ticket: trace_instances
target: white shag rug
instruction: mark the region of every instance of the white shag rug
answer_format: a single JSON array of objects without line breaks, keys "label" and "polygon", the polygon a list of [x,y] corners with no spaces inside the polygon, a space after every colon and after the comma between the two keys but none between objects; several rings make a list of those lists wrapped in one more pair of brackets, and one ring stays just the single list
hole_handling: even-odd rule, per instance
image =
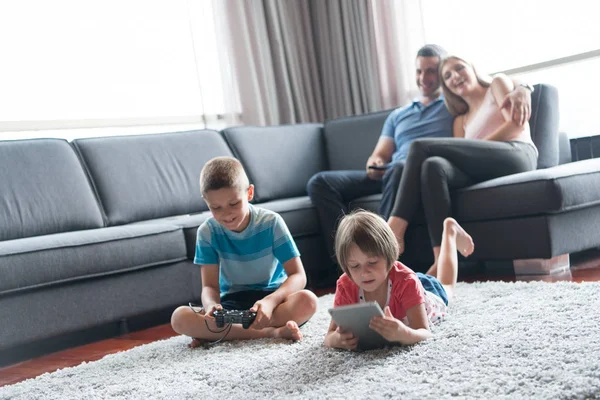
[{"label": "white shag rug", "polygon": [[210,398],[245,399],[298,398],[321,399],[412,398],[416,399],[471,398],[542,399],[571,398],[600,398],[600,283],[487,282],[471,284],[459,283],[449,318],[434,329],[435,338],[410,347],[399,347],[360,353],[322,348],[322,341],[329,323],[327,309],[333,302],[333,295],[321,296],[319,312],[303,327],[304,340],[296,343],[280,340],[260,340],[224,343],[209,349],[188,349],[189,339],[181,336],[145,345],[92,362],[46,374],[17,384],[0,388],[0,399],[197,399]]}]

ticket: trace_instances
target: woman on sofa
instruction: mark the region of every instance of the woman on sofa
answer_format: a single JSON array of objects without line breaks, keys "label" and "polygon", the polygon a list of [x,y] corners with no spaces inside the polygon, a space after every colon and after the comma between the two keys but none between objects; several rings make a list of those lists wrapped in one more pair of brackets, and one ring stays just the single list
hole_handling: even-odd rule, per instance
[{"label": "woman on sofa", "polygon": [[401,254],[404,250],[404,236],[407,228],[422,202],[424,208],[434,253],[434,263],[428,273],[435,275],[437,260],[439,256],[444,218],[450,217],[452,209],[450,195],[451,190],[498,177],[536,169],[538,152],[531,138],[529,124],[519,125],[512,121],[509,110],[502,108],[504,98],[514,87],[513,82],[504,75],[497,75],[492,80],[477,73],[472,64],[457,56],[449,56],[442,61],[439,69],[444,101],[450,113],[456,116],[453,126],[453,136],[464,140],[437,138],[415,140],[409,151],[393,209],[388,222],[398,240]]}]

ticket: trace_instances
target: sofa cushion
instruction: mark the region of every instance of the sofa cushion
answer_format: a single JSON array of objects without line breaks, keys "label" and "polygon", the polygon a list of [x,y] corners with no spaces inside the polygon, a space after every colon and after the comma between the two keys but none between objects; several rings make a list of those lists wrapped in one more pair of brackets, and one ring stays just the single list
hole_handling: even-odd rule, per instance
[{"label": "sofa cushion", "polygon": [[474,253],[470,258],[477,260],[547,259],[560,255],[577,252],[600,246],[600,236],[597,231],[600,226],[600,205],[596,205],[564,212],[509,219],[486,220],[466,222],[462,225],[472,236],[476,244]]},{"label": "sofa cushion", "polygon": [[276,212],[281,215],[292,235],[295,239],[307,236],[320,235],[320,226],[318,216],[315,208],[308,196],[299,197],[286,199],[257,204],[255,206],[260,207]]},{"label": "sofa cushion", "polygon": [[186,260],[185,245],[181,228],[170,225],[148,225],[131,225],[57,234],[0,242],[0,295],[59,284],[157,266],[163,264]]},{"label": "sofa cushion", "polygon": [[572,153],[570,144],[570,140],[568,136],[565,132],[559,132],[559,164],[564,164],[572,161]]},{"label": "sofa cushion", "polygon": [[201,197],[199,189],[199,175],[204,164],[210,159],[217,156],[232,156],[231,152],[219,132],[208,130],[172,133],[80,139],[75,140],[73,144],[80,152],[94,184],[110,225],[117,225],[137,221],[191,213],[208,209]]},{"label": "sofa cushion", "polygon": [[36,139],[34,140],[0,141],[0,241],[70,231],[98,228],[103,226],[102,214],[87,177],[79,159],[67,141],[59,139]]},{"label": "sofa cushion", "polygon": [[195,255],[196,240],[198,227],[207,219],[213,215],[209,211],[201,212],[200,213],[188,214],[157,219],[141,221],[134,224],[167,224],[177,226],[183,229],[186,247],[186,251],[188,259],[193,260]]},{"label": "sofa cushion", "polygon": [[[9,323],[0,330],[0,354],[10,354],[16,352],[14,359],[21,360],[28,354],[35,356],[41,351],[45,353],[63,347],[72,347],[78,343],[93,341],[105,338],[109,335],[119,334],[119,330],[126,327],[133,330],[147,326],[151,322],[157,324],[166,322],[166,314],[180,305],[192,301],[197,302],[200,298],[201,283],[200,268],[193,268],[188,260],[161,267],[135,271],[82,281],[73,284],[50,287],[0,298],[0,321]],[[1,352],[9,348],[10,352]],[[8,361],[3,357],[2,362]]]},{"label": "sofa cushion", "polygon": [[374,212],[374,213],[378,213],[381,200],[383,194],[375,194],[359,198],[353,200],[348,204],[349,210],[362,209]]},{"label": "sofa cushion", "polygon": [[238,127],[225,129],[223,133],[234,153],[242,162],[251,182],[255,185],[255,200],[259,202],[306,195],[306,185],[308,181],[315,173],[325,169],[327,165],[325,155],[321,124],[297,124],[291,125],[260,127]]},{"label": "sofa cushion", "polygon": [[459,190],[453,193],[453,208],[455,217],[461,221],[487,220],[521,216],[527,216],[561,212],[593,206],[600,203],[600,159],[591,159],[582,161],[569,163],[550,168],[516,174],[494,179]]},{"label": "sofa cushion", "polygon": [[328,160],[329,160],[329,169],[334,170],[363,170],[369,157],[374,149],[381,134],[384,122],[392,110],[387,110],[380,112],[372,113],[329,120],[324,123],[324,134]]},{"label": "sofa cushion", "polygon": [[[286,223],[290,232],[295,239],[301,238],[307,236],[320,235],[319,223],[315,208],[310,200],[307,196],[300,197],[280,200],[275,200],[270,202],[257,204],[254,206],[265,208],[280,214]],[[187,257],[193,261],[195,253],[197,230],[200,225],[207,219],[211,217],[211,213],[208,211],[200,213],[176,216],[139,222],[135,225],[156,224],[168,224],[181,227],[184,233],[187,251]]]}]

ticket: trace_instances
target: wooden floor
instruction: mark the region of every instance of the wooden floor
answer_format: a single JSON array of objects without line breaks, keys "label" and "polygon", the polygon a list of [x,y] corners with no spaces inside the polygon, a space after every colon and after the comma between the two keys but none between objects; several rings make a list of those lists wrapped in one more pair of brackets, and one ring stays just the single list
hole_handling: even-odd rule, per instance
[{"label": "wooden floor", "polygon": [[[137,346],[172,337],[177,334],[166,324],[155,327],[109,339],[58,352],[9,366],[0,369],[0,386],[12,384],[63,368],[75,366],[85,362],[95,361],[107,355],[130,349]],[[554,281],[563,280],[576,282],[591,281],[600,281],[600,252],[596,251],[581,253],[571,261],[572,265],[570,270],[566,273],[539,277],[527,277],[526,280],[533,280]],[[488,276],[474,274],[460,279],[469,282],[478,280],[480,281],[491,280],[514,281],[518,279],[514,276]],[[318,296],[333,292],[334,288],[315,291]]]}]

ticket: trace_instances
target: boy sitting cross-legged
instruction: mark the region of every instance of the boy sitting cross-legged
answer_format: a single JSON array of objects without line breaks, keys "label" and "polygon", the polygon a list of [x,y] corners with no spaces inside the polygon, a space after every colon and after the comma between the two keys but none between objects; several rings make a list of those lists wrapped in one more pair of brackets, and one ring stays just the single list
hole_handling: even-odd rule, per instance
[{"label": "boy sitting cross-legged", "polygon": [[275,212],[252,206],[249,202],[253,198],[254,190],[240,162],[232,157],[217,157],[209,161],[202,169],[200,179],[201,193],[213,215],[198,228],[194,263],[201,265],[203,309],[193,309],[187,306],[178,307],[172,315],[171,324],[175,332],[195,338],[189,346],[196,347],[203,340],[215,341],[224,336],[223,328],[217,328],[213,314],[215,310],[248,310],[256,312],[256,318],[248,330],[237,324],[232,325],[226,340],[274,337],[301,340],[303,336],[298,326],[306,322],[316,311],[318,298],[311,292],[303,289],[306,284],[306,275],[295,243],[282,217]]}]

